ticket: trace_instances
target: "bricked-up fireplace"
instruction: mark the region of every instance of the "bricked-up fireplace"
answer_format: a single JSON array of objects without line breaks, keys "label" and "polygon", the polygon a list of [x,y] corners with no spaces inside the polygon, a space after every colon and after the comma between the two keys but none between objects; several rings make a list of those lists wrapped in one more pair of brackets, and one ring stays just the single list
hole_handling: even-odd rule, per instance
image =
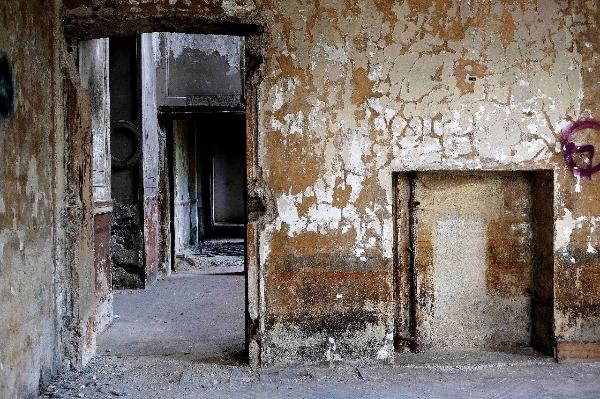
[{"label": "bricked-up fireplace", "polygon": [[480,171],[474,172],[426,171],[395,174],[396,234],[396,296],[396,347],[398,351],[483,350],[531,346],[550,355],[553,345],[553,174],[548,171]]}]

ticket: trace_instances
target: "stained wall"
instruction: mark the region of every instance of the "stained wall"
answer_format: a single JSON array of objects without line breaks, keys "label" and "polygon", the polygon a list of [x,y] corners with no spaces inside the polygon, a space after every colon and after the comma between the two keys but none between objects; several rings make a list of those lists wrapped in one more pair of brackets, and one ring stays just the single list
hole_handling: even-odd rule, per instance
[{"label": "stained wall", "polygon": [[552,337],[552,316],[546,314],[546,299],[543,294],[554,287],[553,276],[545,271],[552,260],[552,213],[539,217],[547,208],[547,197],[552,195],[552,186],[543,183],[553,178],[551,172],[496,171],[474,172],[428,171],[397,175],[396,188],[397,236],[403,236],[408,229],[408,240],[400,240],[395,252],[397,256],[395,300],[397,304],[396,350],[438,351],[511,350],[530,345],[552,354],[552,347],[543,347]]},{"label": "stained wall", "polygon": [[67,32],[84,29],[87,35],[103,35],[108,30],[91,22],[96,16],[117,22],[114,33],[125,33],[128,29],[165,30],[173,20],[179,29],[199,30],[197,19],[212,23],[226,21],[263,26],[261,82],[258,87],[256,164],[252,167],[253,178],[263,186],[263,204],[277,204],[257,222],[260,285],[259,296],[261,353],[264,364],[358,359],[389,360],[392,354],[393,318],[393,204],[392,173],[405,170],[456,169],[554,169],[556,230],[554,239],[556,292],[555,314],[556,334],[561,341],[597,341],[599,304],[595,222],[598,217],[596,181],[577,181],[562,161],[558,132],[573,119],[597,116],[596,84],[597,6],[594,2],[540,1],[515,1],[472,3],[445,1],[246,1],[132,2],[122,0],[93,8],[76,1],[68,2]]},{"label": "stained wall", "polygon": [[6,117],[0,117],[0,230],[0,343],[0,396],[14,398],[32,397],[40,383],[46,382],[61,365],[61,336],[59,326],[60,321],[56,303],[58,275],[56,271],[54,243],[57,238],[55,230],[56,181],[55,144],[55,90],[56,72],[54,31],[56,10],[54,2],[4,2],[0,7],[0,52],[5,53],[13,73],[14,105]]},{"label": "stained wall", "polygon": [[[518,1],[467,3],[443,1],[219,1],[131,2],[124,0],[94,3],[65,0],[67,34],[80,30],[90,37],[155,30],[198,29],[199,21],[249,23],[265,27],[260,43],[262,64],[256,102],[256,158],[251,161],[252,189],[265,208],[253,221],[258,244],[256,273],[260,283],[250,317],[256,338],[250,348],[266,364],[351,360],[390,361],[393,350],[393,171],[439,169],[554,170],[554,332],[559,342],[558,351],[578,357],[600,339],[600,273],[598,267],[598,181],[578,179],[563,165],[558,134],[573,119],[598,116],[598,5],[590,1]],[[76,366],[85,363],[95,330],[95,308],[92,200],[90,101],[78,82],[76,68],[58,23],[58,3],[8,2],[0,6],[0,48],[7,53],[15,71],[16,101],[13,116],[1,121],[0,280],[1,309],[0,388],[5,397],[31,396],[62,362],[63,355]],[[580,135],[577,140],[597,140],[597,135]]]},{"label": "stained wall", "polygon": [[[263,359],[277,363],[299,358],[316,360],[364,358],[385,360],[391,356],[392,315],[393,203],[391,176],[394,171],[452,169],[557,169],[556,198],[575,192],[577,183],[563,165],[557,133],[573,119],[592,114],[586,107],[585,55],[578,49],[595,44],[577,36],[572,8],[561,2],[506,2],[500,3],[418,2],[406,1],[351,4],[343,2],[311,3],[295,7],[285,3],[275,4],[269,22],[259,135],[260,162],[265,180],[274,193],[278,216],[263,229],[260,242],[265,288]],[[593,312],[585,311],[567,321],[559,310],[555,321],[560,330],[569,325],[573,326],[561,339],[583,339],[579,323],[589,326],[587,340],[599,334]],[[589,281],[588,295],[594,295],[596,283]],[[598,300],[587,297],[586,302],[595,309]],[[556,212],[559,216],[565,212],[558,201]],[[580,182],[590,189],[596,182]],[[566,303],[557,297],[558,309]],[[586,201],[582,195],[572,202]]]}]

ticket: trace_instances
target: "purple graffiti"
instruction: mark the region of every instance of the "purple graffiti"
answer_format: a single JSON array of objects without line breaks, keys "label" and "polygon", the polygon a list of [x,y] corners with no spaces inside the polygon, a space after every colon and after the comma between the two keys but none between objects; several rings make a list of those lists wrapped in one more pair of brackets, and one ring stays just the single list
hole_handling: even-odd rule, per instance
[{"label": "purple graffiti", "polygon": [[[591,176],[600,170],[600,163],[596,165],[592,166],[593,159],[595,152],[594,146],[589,144],[579,146],[572,142],[571,139],[572,135],[579,131],[586,129],[592,129],[600,132],[600,123],[591,119],[581,119],[583,120],[574,121],[562,131],[561,140],[562,148],[566,165],[570,168],[575,176],[581,176],[591,179]],[[574,159],[575,154],[587,154],[588,167],[582,167],[578,166]]]}]

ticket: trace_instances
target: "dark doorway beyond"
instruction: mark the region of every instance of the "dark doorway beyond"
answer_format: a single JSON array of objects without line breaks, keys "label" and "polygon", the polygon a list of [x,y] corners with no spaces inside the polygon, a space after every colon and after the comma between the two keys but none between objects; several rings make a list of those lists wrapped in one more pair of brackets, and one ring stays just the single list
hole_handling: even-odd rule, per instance
[{"label": "dark doorway beyond", "polygon": [[139,42],[137,37],[126,37],[124,38],[111,38],[109,62],[110,68],[110,118],[111,190],[113,206],[110,247],[112,270],[112,284],[114,289],[129,288],[143,288],[147,282],[144,261],[144,241],[143,228],[142,141],[140,117],[141,109],[139,70]]},{"label": "dark doorway beyond", "polygon": [[173,179],[175,255],[180,256],[207,240],[222,239],[243,239],[245,231],[245,112],[214,112],[210,111],[186,115],[186,119],[174,119],[172,123],[173,149]]},{"label": "dark doorway beyond", "polygon": [[196,122],[196,129],[197,147],[200,160],[199,164],[201,183],[204,188],[201,199],[202,203],[198,208],[203,219],[204,231],[199,233],[199,237],[206,239],[210,238],[243,237],[244,229],[245,124],[245,115],[241,113],[214,113],[201,115]]}]

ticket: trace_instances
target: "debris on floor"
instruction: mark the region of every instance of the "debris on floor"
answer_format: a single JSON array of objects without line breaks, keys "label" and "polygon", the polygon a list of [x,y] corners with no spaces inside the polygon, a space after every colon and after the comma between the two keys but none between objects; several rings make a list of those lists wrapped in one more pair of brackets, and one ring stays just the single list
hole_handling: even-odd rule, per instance
[{"label": "debris on floor", "polygon": [[[116,396],[112,392],[125,392],[130,399],[273,398],[499,398],[577,398],[586,399],[600,397],[600,363],[584,364],[529,363],[468,365],[460,364],[422,367],[402,366],[306,366],[302,367],[253,369],[244,365],[220,365],[154,356],[102,356],[95,359],[80,373],[71,372],[55,383],[59,396],[44,396],[70,398],[82,393],[84,398],[103,399]],[[91,375],[98,375],[97,384],[83,387]]]},{"label": "debris on floor", "polygon": [[183,255],[177,258],[176,271],[201,270],[213,273],[242,273],[244,270],[244,258],[245,244],[243,239],[216,239],[212,240],[201,241],[199,245],[186,249]]}]

